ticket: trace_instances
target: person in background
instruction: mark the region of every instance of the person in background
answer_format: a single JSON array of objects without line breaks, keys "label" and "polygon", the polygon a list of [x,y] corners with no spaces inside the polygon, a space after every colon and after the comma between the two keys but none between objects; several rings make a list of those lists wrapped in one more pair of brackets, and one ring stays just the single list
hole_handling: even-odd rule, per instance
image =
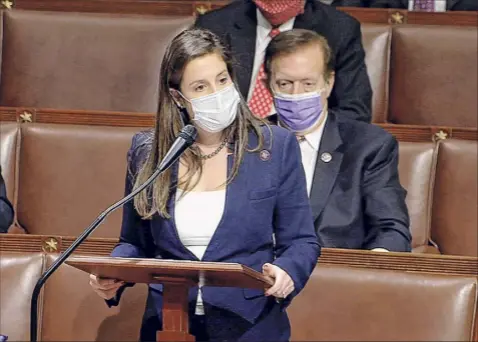
[{"label": "person in background", "polygon": [[[218,288],[199,285],[190,291],[190,306],[191,332],[198,341],[290,341],[290,326],[285,309],[290,302],[304,287],[317,262],[320,249],[314,229],[306,187],[305,175],[301,165],[299,145],[293,134],[282,128],[268,125],[253,116],[237,90],[233,75],[231,54],[214,34],[206,30],[192,29],[179,34],[171,43],[166,52],[161,67],[161,79],[158,111],[155,130],[135,134],[129,153],[126,193],[144,183],[170,148],[185,123],[190,122],[198,129],[197,142],[169,169],[158,178],[150,190],[142,192],[132,203],[125,205],[120,240],[111,255],[118,257],[141,257],[199,261],[241,263],[274,279],[274,285],[265,292],[259,289]],[[149,285],[149,295],[140,340],[155,341],[156,331],[161,328],[162,292],[161,285]],[[107,279],[100,279],[91,275],[91,287],[111,305],[117,305],[124,284]]]},{"label": "person in background", "polygon": [[14,211],[13,207],[7,197],[6,191],[6,187],[1,171],[1,165],[0,167],[0,233],[7,233],[9,228],[14,220]]},{"label": "person in background", "polygon": [[478,0],[334,0],[332,3],[333,6],[354,7],[386,8],[407,9],[411,11],[441,12],[450,11],[478,11]]},{"label": "person in background", "polygon": [[329,108],[328,99],[334,86],[335,77],[333,53],[325,38],[314,31],[295,29],[280,34],[272,40],[266,51],[265,68],[270,89],[273,94],[277,116],[272,118],[279,125],[292,131],[298,137],[315,226],[321,247],[364,249],[379,251],[411,251],[411,242],[408,211],[405,202],[406,192],[400,184],[398,172],[398,144],[394,137],[380,127],[353,120],[341,114],[339,110]]},{"label": "person in background", "polygon": [[222,8],[211,11],[197,18],[195,25],[210,30],[220,36],[230,45],[237,63],[236,72],[238,76],[239,89],[248,102],[250,108],[256,116],[265,117],[274,113],[272,97],[263,81],[264,77],[263,63],[265,50],[272,37],[281,32],[296,28],[308,29],[319,33],[327,38],[331,45],[336,63],[336,82],[329,100],[330,107],[339,110],[340,114],[350,118],[367,122],[371,122],[371,109],[372,91],[365,63],[365,53],[363,48],[360,24],[356,19],[317,0],[245,0],[233,2]]}]

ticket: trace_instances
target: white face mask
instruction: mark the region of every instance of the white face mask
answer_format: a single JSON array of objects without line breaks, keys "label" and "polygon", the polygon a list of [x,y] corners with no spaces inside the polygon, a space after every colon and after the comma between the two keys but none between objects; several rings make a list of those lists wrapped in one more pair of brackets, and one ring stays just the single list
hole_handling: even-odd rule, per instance
[{"label": "white face mask", "polygon": [[183,95],[183,98],[190,103],[194,114],[194,120],[200,128],[212,133],[220,132],[229,126],[235,119],[237,115],[237,109],[240,99],[240,97],[233,83],[231,85],[221,90],[211,94],[190,100],[186,99]]}]

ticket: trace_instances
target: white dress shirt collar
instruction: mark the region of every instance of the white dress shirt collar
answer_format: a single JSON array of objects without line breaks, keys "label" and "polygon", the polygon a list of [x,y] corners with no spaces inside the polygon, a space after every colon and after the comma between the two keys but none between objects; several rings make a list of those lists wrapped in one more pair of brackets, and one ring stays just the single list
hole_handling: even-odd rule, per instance
[{"label": "white dress shirt collar", "polygon": [[303,143],[307,143],[314,151],[318,153],[319,151],[320,145],[327,120],[327,110],[326,112],[322,114],[325,115],[325,118],[319,118],[319,120],[323,120],[322,124],[316,129],[308,134],[304,135],[305,141],[304,139]]},{"label": "white dress shirt collar", "polygon": [[[256,41],[263,42],[267,42],[266,47],[270,40],[269,34],[273,27],[267,20],[263,15],[259,9],[256,9],[257,17],[257,29],[256,33],[257,33]],[[294,24],[295,20],[295,16],[284,23],[277,27],[281,32],[284,32],[293,29]],[[265,52],[265,46],[264,49]]]}]

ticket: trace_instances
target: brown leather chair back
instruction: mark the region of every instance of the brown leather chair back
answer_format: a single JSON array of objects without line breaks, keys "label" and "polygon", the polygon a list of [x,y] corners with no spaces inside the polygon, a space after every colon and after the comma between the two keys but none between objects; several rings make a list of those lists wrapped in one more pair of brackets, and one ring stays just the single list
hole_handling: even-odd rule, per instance
[{"label": "brown leather chair back", "polygon": [[470,341],[473,332],[474,316],[476,312],[477,280],[474,278],[365,269],[350,268],[338,266],[319,266],[315,270],[303,292],[294,300],[288,310],[292,328],[292,341]]},{"label": "brown leather chair back", "polygon": [[[126,290],[118,307],[108,308],[105,302],[94,292],[89,284],[89,274],[67,265],[62,265],[45,285],[42,315],[41,336],[41,341],[138,341],[140,328],[146,302],[147,286],[142,284],[138,284]],[[55,255],[47,255],[47,267],[55,260]]]},{"label": "brown leather chair back", "polygon": [[478,141],[448,139],[440,142],[434,194],[432,218],[432,238],[438,245],[442,254],[464,255],[478,257],[478,221],[477,217],[478,199]]},{"label": "brown leather chair back", "polygon": [[436,164],[435,144],[431,142],[399,142],[399,171],[400,181],[402,185],[407,191],[406,201],[410,219],[410,228],[412,235],[412,248],[418,248],[428,245],[430,234],[431,216],[432,194]]},{"label": "brown leather chair back", "polygon": [[389,81],[389,65],[391,40],[392,36],[390,26],[384,25],[364,24],[362,27],[362,39],[364,48],[366,53],[366,57],[365,61],[373,92],[372,107],[372,122],[381,123],[386,122],[388,113]]},{"label": "brown leather chair back", "polygon": [[[22,140],[20,156],[19,188],[18,195],[18,222],[33,234],[75,236],[80,234],[95,218],[103,210],[123,196],[127,162],[126,157],[134,133],[141,129],[135,128],[124,128],[116,127],[30,124],[22,127]],[[109,217],[93,236],[119,238],[121,220],[121,209]]]},{"label": "brown leather chair back", "polygon": [[2,79],[0,90],[0,104],[4,106],[24,106],[28,107],[143,112],[156,112],[158,95],[160,65],[166,47],[174,36],[193,22],[191,17],[169,17],[125,16],[109,14],[63,13],[52,13],[37,11],[15,11],[4,12],[4,21]]},{"label": "brown leather chair back", "polygon": [[478,61],[477,51],[478,47],[478,31],[476,27],[428,26],[407,26],[394,26],[393,31],[391,66],[390,113],[389,120],[394,123],[401,124],[428,125],[460,127],[477,127],[477,97],[478,89],[477,85]]},{"label": "brown leather chair back", "polygon": [[0,122],[0,163],[3,177],[7,190],[7,197],[13,205],[14,200],[15,180],[15,175],[17,159],[17,145],[19,133],[19,128],[17,123],[5,122]]},{"label": "brown leather chair back", "polygon": [[33,289],[36,283],[43,271],[44,261],[44,255],[41,253],[6,252],[2,250],[0,261],[0,270],[1,274],[0,287],[0,334],[7,335],[10,341],[26,341],[30,339],[30,317],[31,297]]}]

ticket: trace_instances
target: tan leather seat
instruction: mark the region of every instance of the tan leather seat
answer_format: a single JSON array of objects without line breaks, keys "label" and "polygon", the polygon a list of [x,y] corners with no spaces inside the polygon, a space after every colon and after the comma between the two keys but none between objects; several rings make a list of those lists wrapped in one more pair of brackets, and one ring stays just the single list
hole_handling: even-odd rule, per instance
[{"label": "tan leather seat", "polygon": [[[319,264],[305,289],[293,302],[287,311],[291,320],[293,341],[384,341],[388,340],[419,341],[467,341],[471,339],[477,306],[477,279],[461,276],[351,268],[343,266],[324,266]],[[145,304],[147,290],[145,285],[137,285],[124,293],[120,306],[111,309],[94,293],[89,285],[88,274],[63,264],[46,283],[39,305],[39,340],[46,341],[131,341],[137,340]],[[0,269],[2,276],[0,287],[1,300],[0,305],[0,334],[8,335],[11,341],[29,340],[29,316],[31,295],[34,285],[41,274],[55,259],[56,255],[36,253],[17,253],[3,251],[0,260]]]},{"label": "tan leather seat", "polygon": [[399,175],[401,184],[407,191],[406,201],[410,219],[410,228],[412,235],[412,248],[416,252],[423,252],[433,250],[428,247],[430,236],[431,220],[432,193],[436,166],[436,153],[435,144],[431,142],[399,142]]},{"label": "tan leather seat", "polygon": [[0,286],[0,334],[7,335],[10,341],[26,341],[30,339],[30,318],[31,296],[34,287],[36,283],[43,271],[44,257],[43,253],[24,253],[8,252],[2,251],[0,259],[0,271],[1,275]]},{"label": "tan leather seat", "polygon": [[443,275],[421,274],[341,267],[337,266],[321,266],[316,268],[305,289],[292,303],[287,312],[291,320],[293,341],[468,341],[472,338],[474,317],[477,304],[477,279]]},{"label": "tan leather seat", "polygon": [[[134,133],[140,130],[139,128],[30,124],[22,127],[22,141],[20,155],[19,190],[18,197],[18,222],[32,234],[75,236],[80,234],[96,217],[100,212],[116,201],[123,197],[127,163],[126,156]],[[93,236],[119,238],[121,222],[121,209],[109,217]]]},{"label": "tan leather seat", "polygon": [[393,31],[391,65],[390,108],[390,121],[399,124],[427,125],[461,127],[477,127],[477,118],[478,106],[476,98],[478,91],[477,81],[478,67],[478,31],[476,27],[461,27],[429,25],[417,26],[394,26]]},{"label": "tan leather seat", "polygon": [[438,245],[443,254],[464,255],[478,257],[478,221],[477,217],[478,199],[478,141],[471,141],[451,139],[440,142],[433,204],[432,223],[432,238]]},{"label": "tan leather seat", "polygon": [[156,112],[157,108],[160,64],[166,47],[172,37],[192,23],[192,17],[130,16],[107,14],[66,13],[33,11],[4,11],[3,59],[0,98],[0,104],[4,106],[20,106],[29,107],[141,112]]},{"label": "tan leather seat", "polygon": [[[41,341],[138,341],[141,323],[146,301],[147,289],[146,285],[139,284],[126,290],[118,307],[108,308],[106,304],[92,289],[89,284],[89,274],[64,264],[58,270],[45,285],[44,300],[42,315],[41,336]],[[56,258],[52,255],[47,255],[47,265],[51,264]]]},{"label": "tan leather seat", "polygon": [[368,24],[362,26],[362,39],[364,48],[366,53],[366,57],[365,61],[373,92],[372,107],[372,122],[381,123],[386,122],[388,113],[389,81],[389,67],[390,49],[392,34],[390,26],[386,25],[380,25]]}]

